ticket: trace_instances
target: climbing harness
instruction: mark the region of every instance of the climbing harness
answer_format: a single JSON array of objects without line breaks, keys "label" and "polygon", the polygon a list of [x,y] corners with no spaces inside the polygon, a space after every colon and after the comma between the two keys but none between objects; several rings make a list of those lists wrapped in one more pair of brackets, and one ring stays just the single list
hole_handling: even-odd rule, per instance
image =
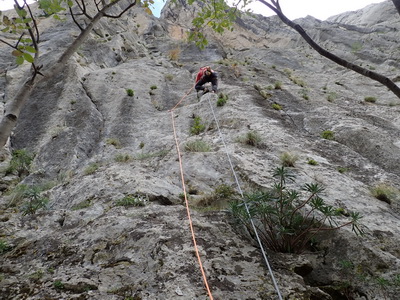
[{"label": "climbing harness", "polygon": [[[276,280],[271,267],[257,230],[253,220],[250,213],[248,205],[244,199],[244,195],[238,179],[238,177],[234,169],[233,164],[226,145],[224,137],[220,128],[219,123],[210,99],[212,97],[208,97],[208,102],[210,106],[211,110],[218,132],[226,153],[228,161],[236,183],[238,190],[240,194],[251,223],[254,232],[258,243],[262,253],[263,258],[272,279],[273,284],[278,296],[279,300],[283,299]],[[178,157],[181,178],[183,190],[184,197],[191,233],[196,255],[200,268],[203,278],[204,283],[210,300],[213,300],[213,298],[202,263],[197,245],[190,212],[187,196],[184,177],[182,160],[177,135],[175,123],[174,111],[180,104],[190,93],[193,89],[195,85],[180,99],[180,101],[170,110],[174,136]]]}]

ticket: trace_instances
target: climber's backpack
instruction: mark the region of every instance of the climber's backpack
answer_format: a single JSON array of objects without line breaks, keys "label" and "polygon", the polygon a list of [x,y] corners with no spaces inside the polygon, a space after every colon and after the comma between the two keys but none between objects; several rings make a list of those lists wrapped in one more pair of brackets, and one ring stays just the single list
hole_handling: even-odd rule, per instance
[{"label": "climber's backpack", "polygon": [[207,69],[207,67],[201,67],[196,77],[196,82],[195,80],[196,84],[202,77]]}]

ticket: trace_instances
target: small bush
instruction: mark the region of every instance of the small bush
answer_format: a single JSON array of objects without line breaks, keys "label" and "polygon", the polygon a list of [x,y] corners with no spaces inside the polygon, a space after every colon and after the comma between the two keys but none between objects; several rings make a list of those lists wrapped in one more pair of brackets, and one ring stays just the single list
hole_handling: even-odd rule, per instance
[{"label": "small bush", "polygon": [[276,110],[282,110],[282,106],[276,103],[273,103],[272,106],[273,109]]},{"label": "small bush", "polygon": [[90,207],[92,204],[92,198],[88,198],[90,199],[86,199],[82,201],[76,205],[75,205],[70,209],[74,210],[78,210]]},{"label": "small bush", "polygon": [[305,87],[306,85],[306,84],[302,79],[295,77],[290,77],[290,80],[297,85],[301,87]]},{"label": "small bush", "polygon": [[307,89],[302,89],[301,92],[302,98],[306,100],[309,100],[308,91]]},{"label": "small bush", "polygon": [[273,96],[270,92],[269,94],[266,90],[260,90],[259,93],[264,99],[268,99],[272,97]]},{"label": "small bush", "polygon": [[224,184],[220,184],[222,185],[217,186],[214,191],[215,196],[220,199],[225,199],[230,198],[237,193],[235,191],[231,186]]},{"label": "small bush", "polygon": [[24,199],[25,192],[29,189],[29,186],[25,184],[19,184],[12,190],[10,200],[7,206],[14,207],[21,203]]},{"label": "small bush", "polygon": [[[252,223],[258,224],[257,226],[260,231],[259,235],[263,244],[270,249],[277,252],[294,253],[301,253],[310,247],[311,241],[318,233],[330,230],[336,230],[345,226],[351,226],[353,231],[357,234],[363,234],[363,229],[358,222],[362,218],[358,212],[350,212],[347,220],[338,223],[336,217],[340,217],[341,221],[344,217],[340,211],[332,206],[327,204],[320,196],[325,189],[316,183],[305,184],[302,193],[287,187],[288,182],[294,181],[294,177],[285,167],[275,168],[273,176],[278,181],[269,189],[245,194],[244,200],[236,200],[231,203],[231,210],[232,214],[244,227],[247,233],[254,237]],[[244,204],[245,200],[247,207]]]},{"label": "small bush", "polygon": [[286,68],[282,71],[289,77],[291,77],[293,72],[291,69]]},{"label": "small bush", "polygon": [[54,288],[58,290],[62,289],[66,288],[65,287],[61,280],[55,280],[53,284]]},{"label": "small bush", "polygon": [[0,255],[7,252],[11,250],[11,248],[7,243],[6,241],[2,240],[0,240]]},{"label": "small bush", "polygon": [[400,193],[400,191],[397,189],[391,186],[384,183],[381,183],[371,188],[371,194],[377,199],[387,203],[390,204],[399,197]]},{"label": "small bush", "polygon": [[177,48],[173,49],[170,50],[168,55],[170,60],[174,61],[178,61],[179,57],[180,59],[181,50],[178,46]]},{"label": "small bush", "polygon": [[115,204],[118,206],[122,206],[127,207],[132,206],[136,207],[145,206],[148,201],[148,199],[142,196],[138,195],[127,195],[121,199],[117,200]]},{"label": "small bush", "polygon": [[172,74],[167,74],[166,73],[165,78],[167,81],[172,81],[174,77]]},{"label": "small bush", "polygon": [[185,145],[185,150],[189,152],[209,152],[211,148],[210,147],[206,142],[199,140],[195,141],[187,142]]},{"label": "small bush", "polygon": [[198,135],[205,130],[206,127],[202,122],[201,118],[199,116],[195,116],[194,119],[192,127],[190,129],[190,133],[193,135]]},{"label": "small bush", "polygon": [[334,92],[330,92],[327,97],[327,100],[330,102],[332,102],[337,99],[337,94]]},{"label": "small bush", "polygon": [[35,186],[31,186],[25,191],[23,197],[28,200],[27,201],[23,203],[23,204],[20,209],[23,214],[24,215],[31,214],[35,214],[37,210],[41,209],[46,207],[48,203],[48,198],[41,195],[42,189],[39,187]]},{"label": "small bush", "polygon": [[152,90],[158,89],[157,88],[157,86],[155,85],[153,85],[149,88]]},{"label": "small bush", "polygon": [[298,159],[298,156],[293,154],[289,152],[285,152],[280,155],[280,159],[282,163],[282,166],[287,167],[294,167],[295,163]]},{"label": "small bush", "polygon": [[15,173],[20,177],[27,176],[30,172],[30,167],[34,158],[34,155],[30,153],[26,150],[25,149],[21,149],[19,150],[14,150],[12,153],[12,157],[8,167],[6,170],[7,175],[8,174]]},{"label": "small bush", "polygon": [[278,81],[276,83],[275,81],[274,88],[277,90],[282,90],[282,83]]},{"label": "small bush", "polygon": [[129,97],[133,97],[134,95],[134,90],[130,89],[126,89],[127,94]]},{"label": "small bush", "polygon": [[374,103],[378,100],[377,99],[376,97],[368,96],[369,97],[365,97],[364,100],[365,102]]},{"label": "small bush", "polygon": [[99,168],[100,167],[99,164],[95,163],[91,163],[90,165],[86,167],[84,171],[84,175],[90,175],[95,173]]},{"label": "small bush", "polygon": [[229,201],[233,200],[237,194],[235,190],[230,186],[225,184],[220,184],[222,185],[217,186],[211,194],[204,197],[200,200],[199,199],[198,205],[204,207],[208,206],[209,207],[213,207],[220,208],[226,206]]},{"label": "small bush", "polygon": [[132,160],[134,158],[128,154],[117,154],[114,159],[115,159],[116,162],[128,162]]},{"label": "small bush", "polygon": [[116,148],[118,149],[122,147],[121,144],[121,142],[116,138],[109,138],[106,140],[106,144],[108,145],[112,145]]},{"label": "small bush", "polygon": [[321,137],[328,140],[334,140],[334,132],[330,130],[326,130],[321,133]]},{"label": "small bush", "polygon": [[228,96],[226,94],[220,93],[218,96],[217,102],[217,106],[220,107],[225,105],[228,99]]},{"label": "small bush", "polygon": [[307,161],[308,164],[311,165],[318,165],[318,162],[311,158],[308,158]]},{"label": "small bush", "polygon": [[339,173],[343,173],[341,174],[348,172],[349,170],[349,168],[343,167],[338,167],[337,169]]},{"label": "small bush", "polygon": [[262,141],[262,139],[259,133],[255,131],[249,131],[245,136],[241,137],[238,138],[239,142],[240,142],[247,145],[254,146],[256,147],[260,145]]}]

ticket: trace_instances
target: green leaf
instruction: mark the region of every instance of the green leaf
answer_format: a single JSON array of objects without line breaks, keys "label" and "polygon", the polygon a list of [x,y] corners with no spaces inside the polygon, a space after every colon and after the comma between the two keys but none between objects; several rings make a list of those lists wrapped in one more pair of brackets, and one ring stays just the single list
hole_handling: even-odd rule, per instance
[{"label": "green leaf", "polygon": [[24,23],[22,18],[15,18],[14,21],[14,23],[19,24]]},{"label": "green leaf", "polygon": [[12,55],[18,57],[22,56],[22,52],[18,50],[13,50],[12,53]]},{"label": "green leaf", "polygon": [[16,62],[18,65],[22,65],[24,61],[24,60],[23,56],[20,56],[16,58]]},{"label": "green leaf", "polygon": [[23,57],[27,62],[32,63],[34,62],[34,58],[28,53],[24,52],[26,53],[23,53]]},{"label": "green leaf", "polygon": [[6,15],[5,17],[4,15],[3,20],[4,25],[7,25],[8,26],[12,24],[12,23],[8,17]]},{"label": "green leaf", "polygon": [[36,53],[37,52],[35,48],[31,46],[25,46],[25,50],[31,53]]},{"label": "green leaf", "polygon": [[27,12],[23,9],[15,9],[15,10],[18,14],[20,17],[24,18],[27,14]]},{"label": "green leaf", "polygon": [[24,38],[26,39],[21,39],[21,42],[24,43],[28,44],[32,43],[32,39],[28,38]]}]

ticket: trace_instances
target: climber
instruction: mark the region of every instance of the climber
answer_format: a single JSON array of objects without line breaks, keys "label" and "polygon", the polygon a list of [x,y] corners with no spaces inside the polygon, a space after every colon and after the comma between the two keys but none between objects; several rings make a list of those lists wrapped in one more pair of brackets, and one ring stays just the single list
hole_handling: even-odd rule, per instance
[{"label": "climber", "polygon": [[[218,83],[218,81],[217,72],[213,71],[210,66],[201,67],[196,77],[196,83],[195,88],[198,93],[201,89],[203,91],[203,95],[208,92],[217,93]],[[211,82],[212,86],[212,90],[210,91],[208,87],[204,87],[204,84],[208,82]]]}]

